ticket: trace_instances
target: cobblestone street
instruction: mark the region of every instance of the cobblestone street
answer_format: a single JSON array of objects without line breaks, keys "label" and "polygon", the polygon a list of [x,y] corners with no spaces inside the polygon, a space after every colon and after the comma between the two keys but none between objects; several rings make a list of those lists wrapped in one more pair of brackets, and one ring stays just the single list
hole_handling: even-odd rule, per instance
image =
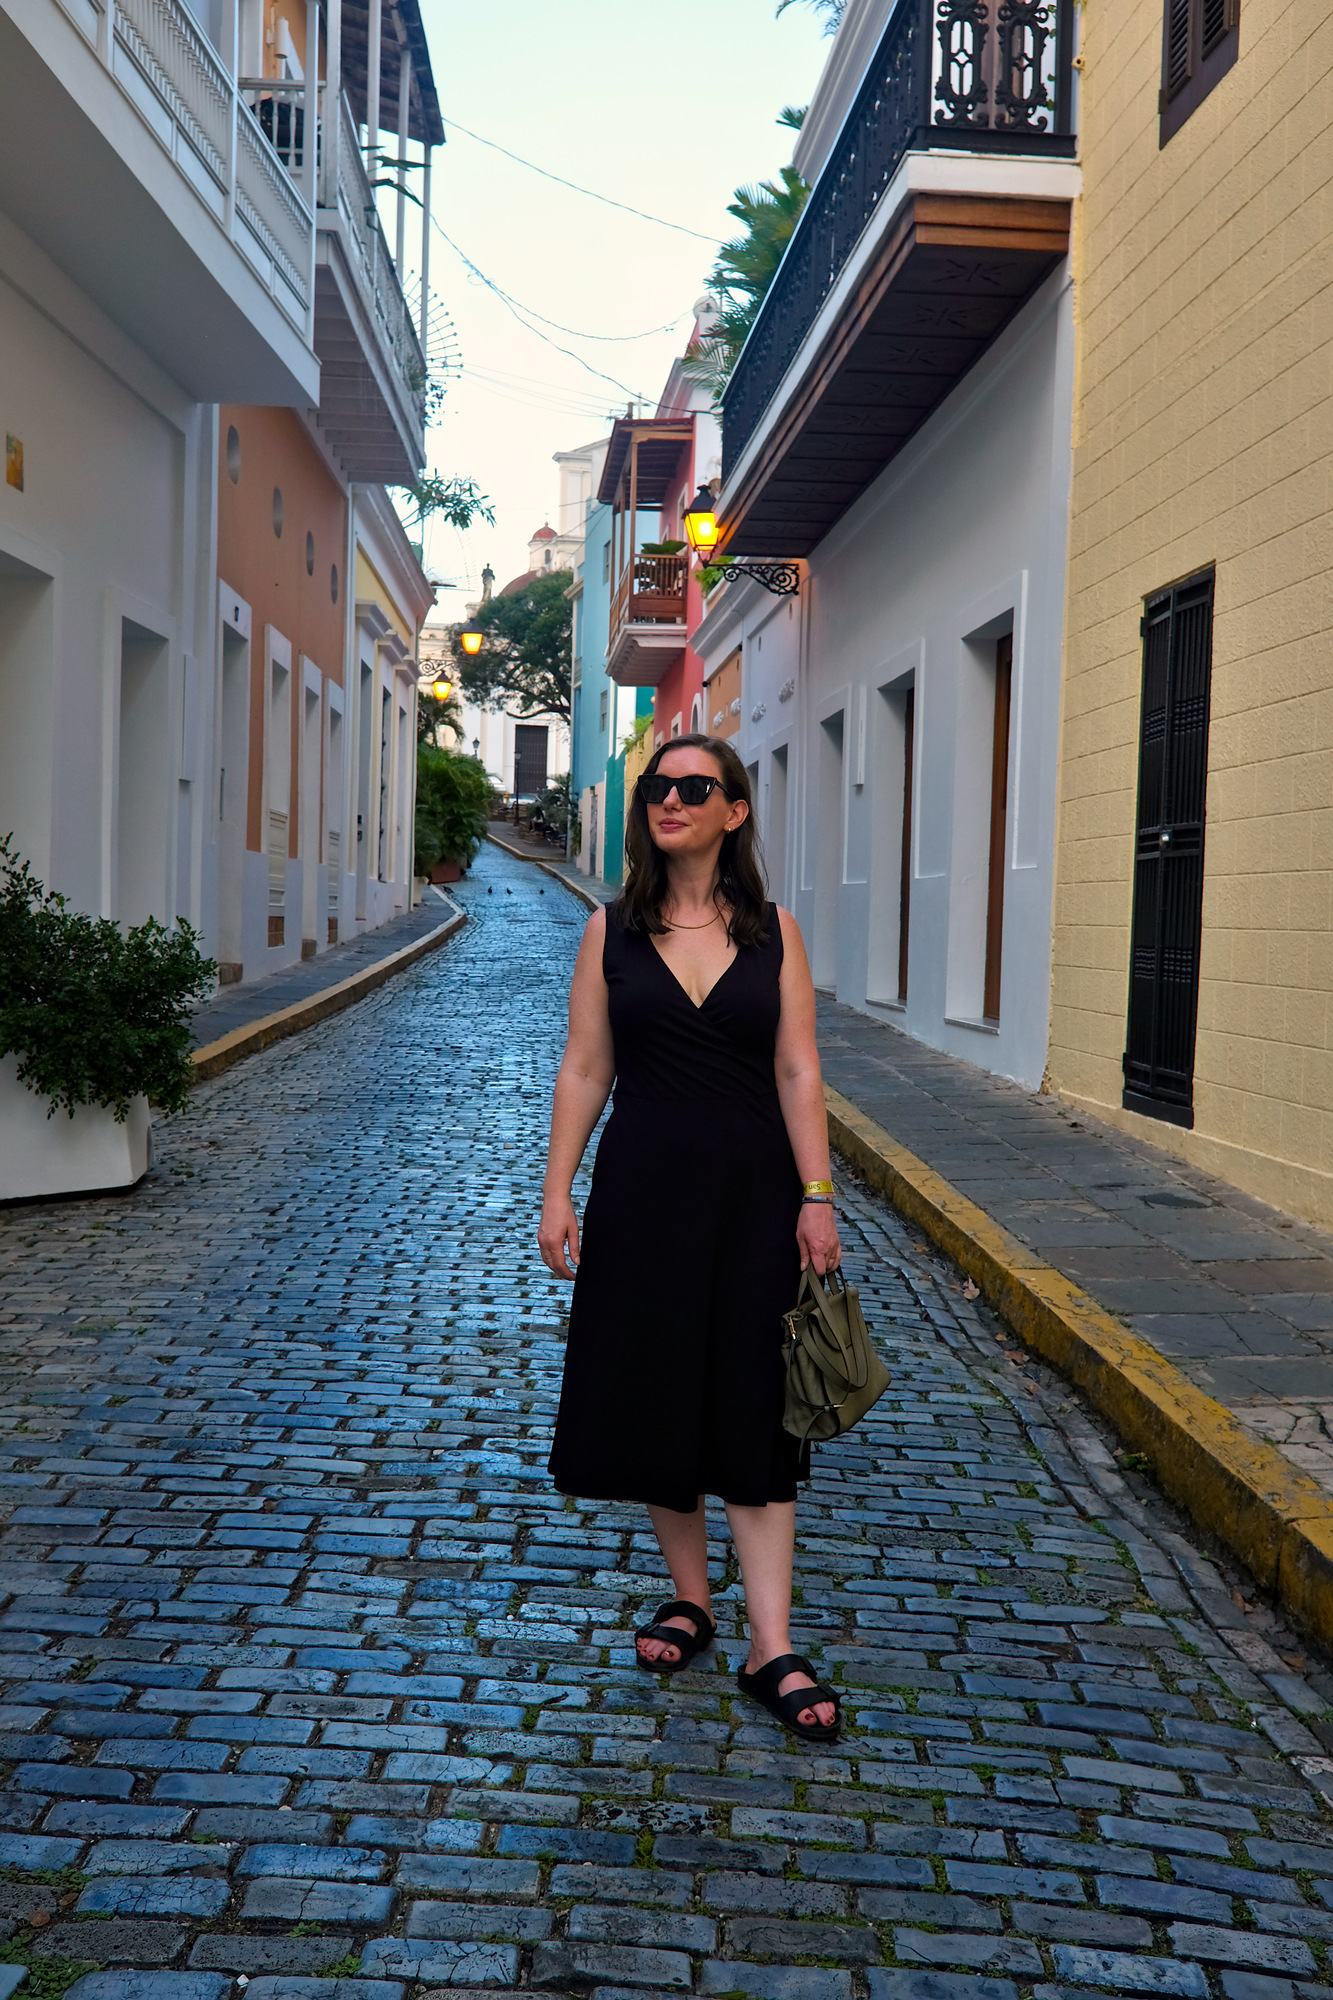
[{"label": "cobblestone street", "polygon": [[[1042,2000],[1102,1992],[1273,2000],[1333,1996],[1332,1677],[1200,1550],[1049,1374],[1024,1359],[895,1213],[850,1187],[842,1217],[849,1264],[895,1378],[890,1395],[845,1443],[821,1449],[801,1515],[795,1643],[840,1684],[849,1725],[837,1747],[810,1755],[734,1692],[743,1643],[736,1571],[718,1514],[719,1644],[674,1682],[636,1671],[629,1633],[669,1589],[640,1513],[553,1495],[545,1473],[567,1297],[535,1255],[536,1200],[568,978],[586,913],[561,886],[490,846],[456,893],[472,919],[456,939],[356,1008],[198,1088],[189,1112],[160,1129],[158,1170],[130,1197],[0,1212],[0,1507],[7,1517],[0,1580],[0,1997],[18,1965],[44,2000],[394,2000],[524,1989],[625,2000],[684,1993],[762,2000]],[[653,1220],[644,1217],[644,1284],[652,1283]]]}]

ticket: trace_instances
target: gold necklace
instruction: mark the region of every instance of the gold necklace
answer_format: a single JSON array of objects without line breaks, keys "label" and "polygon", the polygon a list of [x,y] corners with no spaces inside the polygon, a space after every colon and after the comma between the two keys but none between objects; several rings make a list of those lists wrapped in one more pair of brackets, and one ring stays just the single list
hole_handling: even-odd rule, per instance
[{"label": "gold necklace", "polygon": [[697,924],[687,925],[678,923],[673,920],[668,920],[669,928],[673,929],[683,929],[693,931],[710,927],[714,923],[720,920],[720,912],[715,912],[713,916],[703,924]]}]

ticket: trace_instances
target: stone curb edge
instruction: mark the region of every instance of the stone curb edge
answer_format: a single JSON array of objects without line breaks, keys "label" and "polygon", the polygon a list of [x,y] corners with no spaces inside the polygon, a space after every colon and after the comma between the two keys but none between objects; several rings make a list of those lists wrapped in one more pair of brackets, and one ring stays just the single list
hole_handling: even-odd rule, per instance
[{"label": "stone curb edge", "polygon": [[825,1085],[831,1143],[865,1180],[884,1193],[972,1278],[987,1301],[1031,1347],[1075,1384],[1132,1448],[1144,1453],[1164,1491],[1235,1553],[1306,1629],[1326,1644],[1333,1640],[1333,1503],[1273,1447],[1253,1441],[1227,1409],[1197,1388],[1165,1358],[1118,1322],[1083,1289],[1049,1265],[836,1091]]},{"label": "stone curb edge", "polygon": [[486,838],[512,858],[537,866],[544,873],[557,882],[580,900],[592,911],[604,907],[600,899],[562,875],[556,867],[537,856],[525,854],[509,846],[507,842],[488,832]]},{"label": "stone curb edge", "polygon": [[290,1006],[234,1030],[212,1042],[196,1048],[192,1054],[196,1082],[213,1077],[241,1059],[349,1007],[432,950],[438,948],[468,920],[463,911],[404,947],[335,985]]}]

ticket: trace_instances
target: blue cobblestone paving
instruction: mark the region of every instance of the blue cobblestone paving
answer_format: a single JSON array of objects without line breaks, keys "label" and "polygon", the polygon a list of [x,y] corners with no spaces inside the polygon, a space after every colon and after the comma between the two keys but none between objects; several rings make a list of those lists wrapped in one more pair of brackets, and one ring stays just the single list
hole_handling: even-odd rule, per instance
[{"label": "blue cobblestone paving", "polygon": [[[670,1682],[635,1670],[629,1635],[666,1580],[640,1513],[554,1496],[545,1475],[566,1300],[532,1246],[545,1123],[583,911],[556,883],[489,846],[459,893],[473,919],[456,941],[356,1008],[210,1082],[160,1134],[161,1166],[127,1198],[0,1212],[0,1994],[20,1964],[81,2000],[399,2000],[524,1990],[634,2000],[689,1993],[763,2000],[1055,2000],[1103,1994],[1333,2000],[1333,1734],[1324,1718],[1333,1684],[1182,1530],[1050,1375],[1025,1361],[899,1217],[850,1186],[843,1215],[849,1265],[896,1378],[891,1393],[851,1438],[818,1453],[798,1550],[795,1643],[841,1686],[849,1727],[836,1747],[796,1746],[734,1691],[743,1607],[720,1516],[715,1529],[718,1647]],[[644,1217],[644,1281],[661,1253]]]}]

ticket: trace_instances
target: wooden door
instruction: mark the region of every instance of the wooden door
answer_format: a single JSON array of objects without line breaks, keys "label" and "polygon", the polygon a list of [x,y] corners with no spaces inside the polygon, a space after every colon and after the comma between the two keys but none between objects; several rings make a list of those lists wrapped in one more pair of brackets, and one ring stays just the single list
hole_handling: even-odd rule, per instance
[{"label": "wooden door", "polygon": [[548,727],[544,725],[518,725],[515,729],[515,764],[514,787],[515,797],[521,799],[536,797],[546,790],[548,763]]},{"label": "wooden door", "polygon": [[910,899],[911,890],[914,747],[914,687],[906,690],[904,706],[904,765],[901,840],[899,934],[898,941],[898,999],[901,1004],[906,1004],[908,988]]},{"label": "wooden door", "polygon": [[1123,1105],[1187,1127],[1193,1124],[1192,1091],[1198,1004],[1211,669],[1214,574],[1212,570],[1150,598],[1142,622],[1143,658],[1133,906]]},{"label": "wooden door", "polygon": [[1004,892],[1007,843],[1007,795],[1012,677],[1012,633],[997,641],[992,751],[990,830],[983,1016],[988,1022],[998,1022],[1000,1015],[1000,997]]}]

